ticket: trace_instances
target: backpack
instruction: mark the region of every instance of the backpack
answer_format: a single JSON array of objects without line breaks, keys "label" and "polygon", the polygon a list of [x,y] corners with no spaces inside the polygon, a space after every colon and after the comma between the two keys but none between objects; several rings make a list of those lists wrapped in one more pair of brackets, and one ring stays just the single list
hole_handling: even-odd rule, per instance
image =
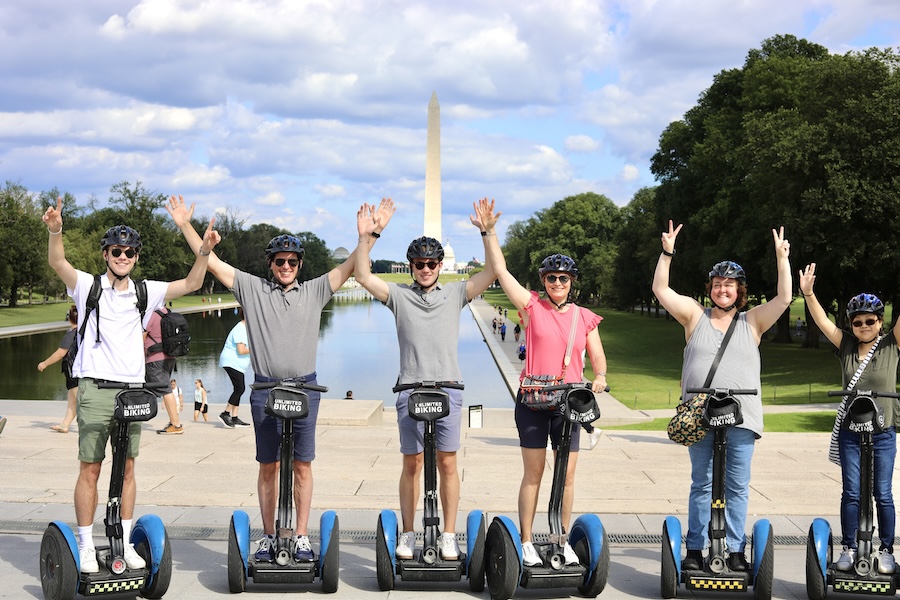
[{"label": "backpack", "polygon": [[155,311],[161,318],[160,324],[161,340],[157,340],[148,334],[151,340],[156,342],[147,349],[148,354],[160,352],[172,357],[181,357],[189,353],[190,334],[187,320],[182,314],[171,311],[164,313],[160,310]]},{"label": "backpack", "polygon": [[[101,280],[102,275],[98,274],[94,276],[94,281],[88,295],[86,302],[84,319],[77,335],[64,360],[68,359],[70,354],[72,363],[77,354],[79,345],[83,340],[85,333],[87,322],[92,312],[96,310],[97,314],[97,326],[96,343],[100,343],[99,299],[102,293]],[[137,307],[140,313],[141,318],[141,322],[143,322],[148,302],[146,279],[135,282],[137,301]]]}]

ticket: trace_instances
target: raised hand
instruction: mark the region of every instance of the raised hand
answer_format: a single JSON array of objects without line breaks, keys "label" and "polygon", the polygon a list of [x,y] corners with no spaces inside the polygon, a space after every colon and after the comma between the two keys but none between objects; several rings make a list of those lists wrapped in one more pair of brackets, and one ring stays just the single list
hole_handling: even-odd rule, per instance
[{"label": "raised hand", "polygon": [[203,236],[203,243],[201,246],[201,251],[206,252],[212,251],[221,240],[220,234],[213,227],[215,223],[215,216],[210,221],[206,230]]},{"label": "raised hand", "polygon": [[668,231],[663,231],[661,235],[662,249],[669,254],[674,253],[676,238],[682,228],[683,224],[679,224],[677,227],[673,227],[673,220],[668,220]]},{"label": "raised hand", "polygon": [[49,231],[56,233],[60,233],[62,226],[62,219],[61,214],[63,201],[61,196],[58,198],[56,207],[49,206],[42,216],[42,220],[47,226]]},{"label": "raised hand", "polygon": [[482,198],[477,202],[473,202],[473,208],[475,215],[470,215],[470,221],[482,231],[492,231],[503,212],[494,213],[495,203],[494,199]]},{"label": "raised hand", "polygon": [[806,266],[807,267],[799,272],[799,285],[801,293],[805,296],[813,295],[813,288],[816,278],[815,273],[816,267],[816,263],[811,263]]},{"label": "raised hand", "polygon": [[176,225],[180,228],[186,225],[190,225],[190,219],[192,218],[195,206],[193,203],[188,208],[181,195],[177,196],[172,195],[166,208]]},{"label": "raised hand", "polygon": [[369,205],[364,203],[357,212],[357,227],[359,236],[362,238],[370,235],[375,228],[374,212],[375,208],[374,205]]},{"label": "raised hand", "polygon": [[778,230],[772,229],[772,231],[775,247],[776,258],[780,259],[783,258],[788,258],[790,253],[790,243],[784,236],[784,228],[782,225]]},{"label": "raised hand", "polygon": [[[382,231],[388,224],[395,211],[393,200],[390,198],[383,198],[380,203],[378,209],[374,213],[373,218],[375,226],[373,230]],[[374,205],[372,205],[372,209],[374,210]]]}]

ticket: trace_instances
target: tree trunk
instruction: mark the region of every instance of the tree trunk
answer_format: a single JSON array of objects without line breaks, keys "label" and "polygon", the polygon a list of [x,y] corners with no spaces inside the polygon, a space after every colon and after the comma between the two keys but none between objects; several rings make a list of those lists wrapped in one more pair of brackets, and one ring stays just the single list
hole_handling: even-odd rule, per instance
[{"label": "tree trunk", "polygon": [[820,331],[817,325],[810,315],[808,308],[805,308],[805,319],[807,324],[805,337],[801,347],[804,348],[819,348]]}]

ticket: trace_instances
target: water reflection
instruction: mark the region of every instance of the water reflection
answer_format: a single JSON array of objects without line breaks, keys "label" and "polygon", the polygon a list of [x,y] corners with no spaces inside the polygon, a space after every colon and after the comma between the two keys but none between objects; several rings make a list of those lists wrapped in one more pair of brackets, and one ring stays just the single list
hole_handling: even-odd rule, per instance
[{"label": "water reflection", "polygon": [[[390,390],[398,374],[399,356],[393,314],[378,301],[356,300],[349,302],[331,302],[325,309],[320,330],[317,366],[319,382],[329,387],[326,398],[343,398],[346,391],[352,390],[355,399],[378,399],[392,406],[394,397]],[[46,399],[65,400],[64,379],[57,364],[47,368],[43,374],[37,371],[36,364],[55,351],[63,335],[61,331],[0,340],[0,398],[39,400]],[[234,309],[225,310],[188,314],[192,338],[190,355],[178,359],[176,377],[185,394],[186,405],[192,402],[193,379],[201,378],[208,392],[211,405],[225,404],[232,388],[225,371],[218,367],[218,357],[227,334],[238,320]],[[487,407],[509,407],[513,402],[469,309],[464,309],[461,318],[459,351],[461,368],[466,386],[464,397],[467,405],[481,404]],[[241,402],[247,403],[248,391]]]}]

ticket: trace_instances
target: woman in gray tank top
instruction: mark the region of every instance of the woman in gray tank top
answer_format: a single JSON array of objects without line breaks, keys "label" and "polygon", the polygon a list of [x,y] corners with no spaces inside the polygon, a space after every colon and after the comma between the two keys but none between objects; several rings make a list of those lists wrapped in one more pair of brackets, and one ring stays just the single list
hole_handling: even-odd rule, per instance
[{"label": "woman in gray tank top", "polygon": [[[727,429],[728,453],[726,472],[726,542],[729,569],[746,572],[748,565],[744,552],[746,543],[745,526],[748,505],[751,462],[755,441],[762,434],[762,408],[760,391],[760,363],[758,347],[762,334],[771,327],[789,306],[792,295],[792,281],[789,260],[790,244],[784,237],[784,229],[772,230],[778,277],[776,297],[743,313],[739,312],[747,303],[747,289],[745,271],[736,263],[727,260],[716,264],[710,272],[706,292],[712,303],[712,308],[705,308],[692,297],[676,293],[669,285],[669,271],[675,252],[675,240],[683,225],[674,226],[670,219],[667,231],[661,232],[662,250],[654,275],[653,291],[662,306],[684,327],[686,344],[682,374],[682,389],[702,387],[718,349],[732,320],[737,319],[734,332],[712,380],[711,387],[758,390],[756,395],[738,395],[744,420],[742,425]],[[703,564],[702,552],[709,543],[707,528],[711,510],[713,436],[707,436],[689,448],[692,470],[686,543],[687,555],[681,564],[685,570],[698,570]]]}]

